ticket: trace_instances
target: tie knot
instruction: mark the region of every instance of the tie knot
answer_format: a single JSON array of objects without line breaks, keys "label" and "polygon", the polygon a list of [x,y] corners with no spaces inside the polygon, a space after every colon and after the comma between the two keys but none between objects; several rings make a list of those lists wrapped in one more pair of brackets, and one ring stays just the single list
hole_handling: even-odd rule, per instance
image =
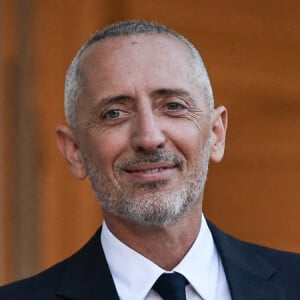
[{"label": "tie knot", "polygon": [[175,272],[173,273],[163,273],[157,280],[153,286],[153,289],[165,300],[186,300],[185,291],[185,287],[188,283],[187,279],[182,275],[179,273]]}]

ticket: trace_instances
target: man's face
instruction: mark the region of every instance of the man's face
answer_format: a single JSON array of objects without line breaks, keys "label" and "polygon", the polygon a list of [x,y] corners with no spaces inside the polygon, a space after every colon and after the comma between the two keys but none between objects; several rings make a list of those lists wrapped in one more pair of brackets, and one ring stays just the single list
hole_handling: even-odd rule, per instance
[{"label": "man's face", "polygon": [[163,226],[182,217],[196,202],[201,203],[210,153],[209,138],[211,129],[210,122],[210,114],[207,103],[206,96],[195,78],[188,49],[173,37],[152,34],[110,38],[94,44],[87,49],[81,57],[80,66],[83,77],[83,90],[78,111],[78,141],[92,185],[102,205],[104,212],[107,216],[117,216],[136,223]]}]

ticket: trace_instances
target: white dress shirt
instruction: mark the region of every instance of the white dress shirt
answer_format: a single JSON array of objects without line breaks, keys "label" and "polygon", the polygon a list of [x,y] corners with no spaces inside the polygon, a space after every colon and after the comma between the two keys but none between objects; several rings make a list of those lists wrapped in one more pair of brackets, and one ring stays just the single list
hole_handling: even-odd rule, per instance
[{"label": "white dress shirt", "polygon": [[[110,231],[104,221],[101,236],[101,243],[119,296],[121,300],[153,300],[162,298],[151,288],[155,282],[162,273],[167,272],[148,259],[137,252],[130,248],[115,237]],[[189,283],[186,287],[187,300],[194,300],[198,299],[209,300],[231,300],[230,292],[221,260],[218,254],[210,231],[205,219],[202,215],[202,222],[200,231],[194,243],[188,252],[179,264],[172,270],[180,273],[185,276]]]}]

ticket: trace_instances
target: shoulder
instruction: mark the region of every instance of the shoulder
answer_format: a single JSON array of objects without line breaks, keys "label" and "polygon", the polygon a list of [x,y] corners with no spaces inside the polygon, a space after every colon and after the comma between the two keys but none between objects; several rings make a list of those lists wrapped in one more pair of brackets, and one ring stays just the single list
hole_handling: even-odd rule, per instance
[{"label": "shoulder", "polygon": [[[92,260],[101,260],[98,254],[101,253],[101,248],[99,238],[100,231],[97,231],[90,241],[74,254],[68,258],[40,273],[34,276],[14,282],[4,286],[0,287],[0,300],[49,300],[60,299],[59,294],[63,283],[66,283],[66,278],[70,278],[70,276],[79,277],[76,275],[82,273],[86,275],[92,268],[91,265],[99,265]],[[81,277],[80,280],[84,280]]]},{"label": "shoulder", "polygon": [[36,300],[41,299],[45,300],[56,299],[54,296],[58,288],[59,281],[60,275],[64,272],[65,266],[68,262],[68,259],[32,277],[20,280],[7,285],[0,288],[0,300]]},{"label": "shoulder", "polygon": [[252,251],[263,258],[276,268],[278,273],[291,284],[292,284],[294,281],[295,285],[299,285],[300,281],[300,254],[291,252],[283,251],[255,244],[245,242],[241,242],[247,247]]},{"label": "shoulder", "polygon": [[280,286],[284,288],[286,292],[284,293],[287,295],[287,299],[300,299],[300,254],[284,251],[282,251],[250,243],[245,242],[241,242],[245,247],[249,248],[251,252],[255,255],[259,256],[271,265],[275,270],[272,276],[277,282],[277,286]]},{"label": "shoulder", "polygon": [[209,222],[207,222],[211,231],[217,248],[228,277],[234,281],[238,281],[243,278],[247,278],[247,280],[260,280],[263,282],[272,282],[276,284],[274,286],[282,287],[286,291],[285,293],[290,297],[287,299],[300,299],[300,254],[283,251],[278,250],[240,240],[219,230],[216,226]]}]

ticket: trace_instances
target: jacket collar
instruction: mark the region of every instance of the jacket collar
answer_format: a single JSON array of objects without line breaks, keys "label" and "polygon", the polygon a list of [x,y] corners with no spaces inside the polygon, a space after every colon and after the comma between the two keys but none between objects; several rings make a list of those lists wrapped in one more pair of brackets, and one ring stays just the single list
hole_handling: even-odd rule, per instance
[{"label": "jacket collar", "polygon": [[119,299],[113,281],[111,274],[108,267],[100,241],[100,235],[101,229],[99,229],[89,242],[79,251],[68,260],[61,278],[57,295],[62,296],[67,299],[85,300],[87,299],[91,300],[108,299]]},{"label": "jacket collar", "polygon": [[251,300],[255,299],[264,300],[285,300],[285,293],[278,283],[278,280],[276,275],[277,271],[275,267],[272,265],[255,251],[255,246],[238,240],[230,236],[225,234],[216,227],[212,223],[208,222],[209,227],[211,231],[224,268],[233,300],[243,299],[244,300]]}]

